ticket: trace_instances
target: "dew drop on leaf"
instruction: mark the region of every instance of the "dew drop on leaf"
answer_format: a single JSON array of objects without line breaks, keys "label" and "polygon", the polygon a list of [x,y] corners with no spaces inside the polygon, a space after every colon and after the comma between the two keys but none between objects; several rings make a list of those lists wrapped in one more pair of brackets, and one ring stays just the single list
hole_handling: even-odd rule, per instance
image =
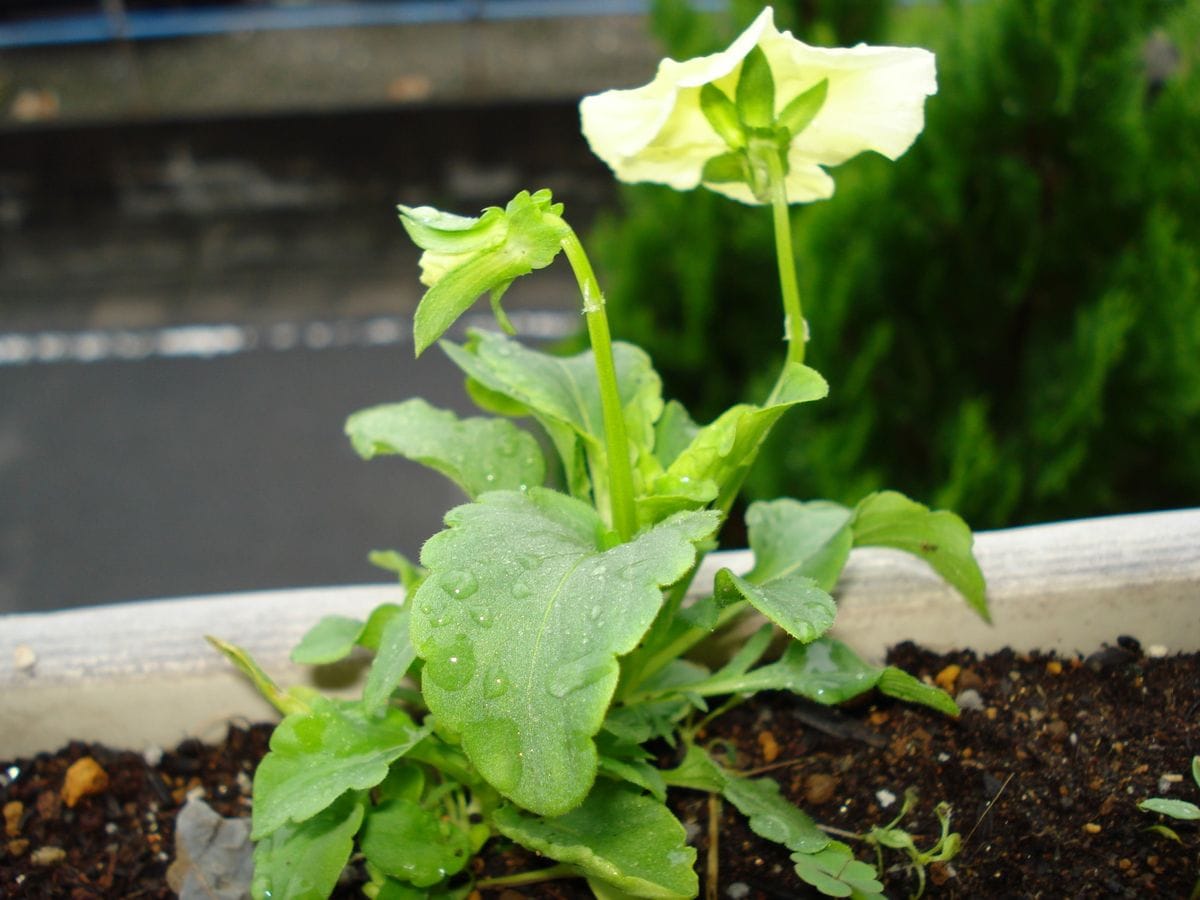
[{"label": "dew drop on leaf", "polygon": [[495,699],[503,695],[509,690],[510,684],[510,679],[500,670],[496,670],[486,677],[483,684],[483,695],[489,699]]},{"label": "dew drop on leaf", "polygon": [[500,792],[511,792],[519,783],[524,765],[523,753],[518,728],[512,720],[505,718],[486,719],[479,723],[477,729],[479,740],[467,749],[477,767]]},{"label": "dew drop on leaf", "polygon": [[458,599],[466,599],[473,595],[478,588],[478,582],[474,574],[465,570],[453,570],[440,575],[440,584],[447,593]]},{"label": "dew drop on leaf", "polygon": [[613,662],[603,654],[589,654],[559,668],[552,678],[547,688],[548,692],[553,696],[560,699],[585,688],[602,679],[616,668]]},{"label": "dew drop on leaf", "polygon": [[494,618],[491,612],[487,607],[481,606],[475,606],[471,612],[471,618],[473,622],[483,628],[490,628],[494,623]]},{"label": "dew drop on leaf", "polygon": [[512,583],[509,589],[510,595],[516,599],[523,599],[529,596],[531,592],[528,582],[523,579],[519,579]]},{"label": "dew drop on leaf", "polygon": [[589,618],[594,621],[598,620],[602,611],[601,607],[598,605],[593,605],[589,611]]},{"label": "dew drop on leaf", "polygon": [[445,690],[450,691],[458,690],[469,684],[475,673],[475,657],[472,645],[466,635],[459,635],[448,644],[436,646],[428,658],[426,670],[434,683]]}]

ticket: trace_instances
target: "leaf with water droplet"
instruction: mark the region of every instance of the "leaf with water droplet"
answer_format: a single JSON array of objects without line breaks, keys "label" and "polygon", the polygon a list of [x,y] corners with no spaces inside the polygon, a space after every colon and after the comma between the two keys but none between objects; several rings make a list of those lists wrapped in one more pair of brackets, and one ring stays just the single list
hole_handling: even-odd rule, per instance
[{"label": "leaf with water droplet", "polygon": [[455,482],[472,498],[486,491],[516,489],[522,484],[543,484],[545,473],[543,457],[534,437],[505,419],[478,417],[460,419],[452,412],[435,408],[418,397],[401,403],[378,406],[355,413],[347,420],[346,431],[358,453],[367,460],[382,455],[399,455],[432,468]]},{"label": "leaf with water droplet", "polygon": [[772,403],[762,407],[749,404],[737,404],[708,425],[700,428],[686,448],[680,451],[667,469],[662,484],[674,491],[681,484],[711,482],[719,487],[716,506],[722,509],[740,487],[746,472],[756,457],[759,448],[781,416],[794,405],[819,399],[828,394],[828,385],[819,373],[809,367],[792,363],[786,367],[781,389]]},{"label": "leaf with water droplet", "polygon": [[[715,513],[686,513],[668,520],[625,543],[604,550],[605,525],[590,505],[539,487],[526,493],[497,491],[451,511],[446,518],[448,529],[430,539],[422,551],[422,563],[432,572],[416,595],[412,626],[412,641],[426,662],[422,683],[427,704],[441,722],[462,737],[462,746],[486,780],[525,808],[547,815],[561,814],[583,800],[595,777],[598,756],[592,738],[599,730],[616,685],[619,656],[633,650],[663,604],[661,589],[686,574],[695,558],[695,543],[707,539],[718,523]],[[469,604],[452,598],[440,582],[441,575],[469,567],[479,582]],[[492,613],[492,626],[485,628],[471,618],[474,604],[484,604]],[[498,693],[488,681],[501,668],[511,687]],[[631,581],[618,574],[632,565],[637,574]],[[520,772],[513,774],[513,756],[520,759]],[[436,627],[442,617],[450,624]]]},{"label": "leaf with water droplet", "polygon": [[327,897],[332,893],[353,849],[355,836],[363,819],[365,804],[362,794],[348,792],[337,798],[323,810],[302,822],[284,824],[265,837],[256,841],[254,853],[254,877],[250,893],[255,897]]},{"label": "leaf with water droplet", "polygon": [[762,584],[791,575],[804,576],[813,579],[823,591],[832,591],[848,558],[853,541],[850,523],[853,511],[842,505],[826,501],[801,502],[791,499],[781,499],[773,501],[752,503],[746,513],[749,543],[756,561],[753,570],[745,575],[746,580],[755,584]]},{"label": "leaf with water droplet", "polygon": [[808,643],[825,633],[832,626],[836,610],[833,598],[810,578],[798,575],[789,575],[758,586],[738,576],[728,569],[720,569],[715,580],[715,598],[723,605],[744,600],[798,641]]},{"label": "leaf with water droplet", "polygon": [[468,835],[432,810],[425,810],[417,801],[396,797],[370,809],[363,824],[360,846],[369,863],[388,875],[420,887],[431,886],[462,870],[470,858]]},{"label": "leaf with water droplet", "polygon": [[556,818],[538,818],[509,805],[498,808],[493,819],[499,831],[509,838],[552,859],[578,867],[591,880],[602,882],[630,896],[663,898],[695,898],[699,884],[694,869],[696,852],[686,844],[686,831],[664,804],[626,785],[600,780],[579,807]]},{"label": "leaf with water droplet", "polygon": [[315,694],[307,711],[290,714],[273,731],[269,752],[257,768],[254,780],[253,839],[257,841],[289,822],[303,822],[326,808],[348,790],[366,790],[380,783],[387,775],[389,764],[404,755],[425,737],[429,729],[418,727],[404,712],[391,707],[382,718],[368,715],[360,703],[332,700]]},{"label": "leaf with water droplet", "polygon": [[[578,497],[586,496],[590,487],[596,494],[599,508],[606,508],[607,466],[600,392],[591,350],[568,358],[535,351],[496,333],[473,332],[466,345],[441,344],[448,356],[482,389],[478,398],[499,397],[501,402],[488,402],[486,407],[498,412],[532,415],[548,433],[564,464],[569,492]],[[615,341],[612,349],[629,442],[635,458],[652,458],[655,437],[654,426],[663,409],[660,380],[646,353],[633,345]]]}]

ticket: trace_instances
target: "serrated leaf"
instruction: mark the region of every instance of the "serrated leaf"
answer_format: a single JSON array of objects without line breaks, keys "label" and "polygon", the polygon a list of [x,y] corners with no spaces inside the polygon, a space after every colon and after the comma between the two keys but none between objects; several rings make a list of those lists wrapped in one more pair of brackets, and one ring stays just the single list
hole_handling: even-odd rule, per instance
[{"label": "serrated leaf", "polygon": [[1139,803],[1138,808],[1143,811],[1166,815],[1179,820],[1188,821],[1200,820],[1200,808],[1192,803],[1184,801],[1164,798],[1150,798]]},{"label": "serrated leaf", "polygon": [[423,808],[418,803],[408,799],[396,798],[384,802],[368,811],[359,842],[362,851],[370,863],[383,872],[419,887],[429,887],[462,870],[471,857],[467,834],[450,823],[443,822],[437,813]]},{"label": "serrated leaf", "polygon": [[432,572],[413,600],[412,640],[424,661],[423,688],[428,706],[443,724],[462,736],[462,745],[482,775],[503,794],[540,815],[562,814],[583,800],[596,774],[597,754],[591,738],[599,731],[618,678],[617,657],[634,649],[663,603],[660,589],[686,574],[695,558],[694,543],[708,537],[718,524],[714,513],[689,513],[674,517],[627,542],[604,550],[605,524],[589,505],[549,490],[532,488],[528,493],[494,492],[446,514],[447,529],[429,540],[422,551],[422,563]]},{"label": "serrated leaf", "polygon": [[991,621],[985,594],[984,578],[972,550],[974,536],[960,517],[948,511],[934,511],[893,491],[884,491],[869,495],[857,504],[852,522],[855,546],[879,546],[895,548],[922,558],[939,574],[962,594],[972,609],[986,621]]},{"label": "serrated leaf", "polygon": [[416,652],[409,638],[411,608],[402,608],[399,612],[389,618],[383,628],[375,658],[368,673],[362,696],[363,709],[368,716],[379,716],[386,709],[393,692],[406,675],[416,658]]},{"label": "serrated leaf", "polygon": [[692,898],[698,893],[698,880],[694,870],[695,850],[687,845],[683,827],[665,805],[626,786],[600,780],[581,806],[557,818],[538,818],[524,813],[512,806],[501,806],[493,816],[497,829],[512,840],[553,859],[576,866],[588,876],[636,896],[651,898]]},{"label": "serrated leaf", "polygon": [[256,844],[254,855],[255,873],[252,885],[252,895],[259,900],[266,898],[293,898],[297,900],[323,900],[331,894],[353,850],[354,838],[364,816],[364,803],[358,795],[347,793],[316,814],[302,822],[282,825]]},{"label": "serrated leaf", "polygon": [[766,54],[757,44],[744,58],[736,88],[736,109],[742,124],[752,128],[765,128],[774,124],[775,116],[774,102],[775,94],[774,81]]},{"label": "serrated leaf", "polygon": [[364,623],[359,620],[337,615],[332,615],[324,617],[304,635],[291,653],[292,662],[303,665],[324,665],[343,659],[354,649],[364,628]]},{"label": "serrated leaf", "polygon": [[747,581],[761,585],[792,574],[812,578],[826,592],[832,591],[849,556],[854,538],[850,524],[853,512],[842,505],[826,501],[800,502],[789,498],[751,504],[746,514],[749,543],[755,558],[754,568],[745,576]]},{"label": "serrated leaf", "polygon": [[701,428],[687,448],[680,453],[667,469],[667,476],[697,482],[708,480],[717,484],[721,490],[716,505],[722,509],[739,487],[744,475],[773,426],[788,409],[799,403],[819,399],[828,393],[828,385],[818,372],[803,365],[791,364],[787,368],[778,400],[765,408],[743,403],[733,407],[713,422]]},{"label": "serrated leaf", "polygon": [[718,602],[727,603],[744,600],[798,641],[808,643],[825,633],[833,624],[836,608],[832,597],[812,579],[801,575],[789,575],[774,579],[762,585],[755,585],[726,569],[720,569],[715,580],[715,591]]},{"label": "serrated leaf", "polygon": [[515,490],[542,484],[545,478],[545,464],[536,439],[507,420],[479,417],[460,419],[452,412],[435,408],[418,397],[401,403],[377,406],[351,415],[344,427],[357,452],[366,460],[385,454],[399,455],[438,471],[456,483],[471,499],[488,490]]},{"label": "serrated leaf", "polygon": [[[551,437],[566,469],[573,496],[579,496],[580,479],[587,474],[580,469],[581,449],[586,456],[599,508],[606,508],[607,477],[602,408],[593,354],[589,351],[565,358],[535,351],[496,333],[473,332],[466,346],[443,342],[443,350],[468,376],[492,394],[504,397],[538,421]],[[654,426],[663,409],[660,380],[645,352],[630,344],[614,342],[612,349],[629,441],[635,455],[651,455],[655,436]]]},{"label": "serrated leaf", "polygon": [[778,116],[778,124],[785,128],[793,138],[806,128],[813,120],[823,107],[828,93],[828,79],[826,78],[797,96],[787,104]]},{"label": "serrated leaf", "polygon": [[721,794],[747,817],[749,826],[759,836],[797,852],[807,854],[819,852],[830,843],[830,839],[808,815],[782,796],[778,783],[770,779],[757,779],[728,777],[722,788]]},{"label": "serrated leaf", "polygon": [[261,840],[289,822],[300,823],[320,813],[348,790],[364,790],[376,786],[387,776],[389,764],[402,756],[428,734],[428,728],[419,728],[399,709],[389,709],[381,719],[367,715],[360,704],[315,696],[309,711],[290,714],[275,728],[270,741],[270,750],[257,768],[254,779],[253,840]]}]

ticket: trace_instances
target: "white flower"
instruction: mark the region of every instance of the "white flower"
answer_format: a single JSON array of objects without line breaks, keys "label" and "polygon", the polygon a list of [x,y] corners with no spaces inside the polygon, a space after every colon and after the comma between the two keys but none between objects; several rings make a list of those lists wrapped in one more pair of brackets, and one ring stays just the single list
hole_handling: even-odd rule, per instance
[{"label": "white flower", "polygon": [[815,118],[792,138],[786,154],[788,202],[804,202],[831,197],[835,186],[822,167],[837,165],[868,149],[894,160],[905,152],[924,126],[924,98],[937,92],[934,55],[920,48],[858,46],[846,49],[814,48],[775,28],[770,6],[724,52],[681,62],[664,58],[652,83],[631,90],[613,90],[584,98],[581,104],[583,131],[594,152],[611,167],[622,182],[657,182],[679,189],[690,189],[700,184],[745,203],[760,203],[746,182],[707,182],[702,177],[706,162],[731,150],[701,110],[701,88],[711,83],[733,99],[745,57],[757,46],[764,52],[774,79],[776,115],[794,98],[827,79],[827,96]]}]

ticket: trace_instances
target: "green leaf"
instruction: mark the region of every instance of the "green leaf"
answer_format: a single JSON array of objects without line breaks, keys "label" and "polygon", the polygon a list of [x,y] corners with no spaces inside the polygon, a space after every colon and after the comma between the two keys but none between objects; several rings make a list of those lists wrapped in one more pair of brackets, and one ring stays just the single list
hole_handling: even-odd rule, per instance
[{"label": "green leaf", "polygon": [[970,530],[960,517],[948,511],[932,511],[894,491],[883,491],[866,496],[856,507],[852,524],[855,546],[879,546],[895,548],[920,557],[962,594],[972,609],[986,621],[991,621],[985,594],[984,578],[972,551],[973,537]]},{"label": "green leaf", "polygon": [[775,86],[769,63],[765,53],[760,47],[756,46],[744,57],[736,90],[736,106],[741,122],[746,126],[752,128],[765,128],[773,125],[775,121]]},{"label": "green leaf", "polygon": [[605,525],[591,506],[556,492],[535,488],[526,493],[494,492],[446,514],[448,529],[428,540],[421,561],[432,573],[415,596],[411,639],[424,660],[423,689],[427,703],[441,723],[462,736],[462,745],[482,775],[500,792],[530,810],[546,815],[562,814],[583,800],[595,776],[598,755],[591,739],[600,729],[617,681],[617,657],[634,649],[663,603],[660,589],[685,575],[695,558],[694,543],[708,537],[718,524],[715,513],[684,513],[638,535],[633,541],[605,550]]},{"label": "green leaf", "polygon": [[[402,614],[407,615],[405,608],[398,604],[392,603],[384,603],[373,609],[358,639],[359,644],[373,653],[377,652],[384,638],[384,631],[393,618]],[[415,573],[417,567],[412,567]]]},{"label": "green leaf", "polygon": [[385,873],[419,887],[431,886],[462,870],[470,858],[469,838],[462,830],[447,822],[443,822],[437,813],[425,809],[412,800],[397,798],[382,803],[368,811],[360,840],[360,847],[370,863]]},{"label": "green leaf", "polygon": [[722,795],[747,817],[749,826],[753,832],[766,839],[800,853],[809,854],[818,852],[830,844],[830,839],[810,817],[781,795],[779,784],[770,779],[753,779],[729,776],[722,787]]},{"label": "green leaf", "polygon": [[784,127],[793,139],[810,124],[823,107],[828,93],[828,79],[826,78],[797,96],[786,105],[778,117],[778,124]]},{"label": "green leaf", "polygon": [[[443,350],[468,376],[492,394],[505,397],[539,422],[550,436],[562,460],[573,496],[584,496],[587,472],[581,465],[585,456],[599,508],[607,507],[607,469],[600,393],[591,350],[568,358],[537,352],[496,333],[473,332],[467,346],[443,342]],[[651,456],[655,438],[655,423],[662,412],[661,382],[647,355],[633,345],[617,342],[612,346],[618,383],[632,454]]]},{"label": "green leaf", "polygon": [[666,802],[666,786],[658,769],[644,760],[633,760],[616,758],[602,754],[599,758],[599,772],[619,781],[626,781],[646,791],[661,802]]},{"label": "green leaf", "polygon": [[571,231],[561,217],[561,205],[552,204],[550,192],[544,190],[532,195],[523,191],[508,204],[503,212],[487,210],[478,221],[449,215],[434,210],[401,208],[402,220],[416,242],[427,249],[422,259],[423,281],[431,286],[419,303],[414,319],[414,338],[417,356],[441,336],[482,294],[491,292],[493,304],[498,304],[500,294],[516,278],[549,265],[561,250],[561,242]]},{"label": "green leaf", "polygon": [[304,822],[282,825],[256,843],[254,854],[255,871],[251,891],[254,898],[291,898],[295,900],[323,900],[331,894],[353,850],[354,837],[363,819],[364,805],[361,796],[348,792]]},{"label": "green leaf", "polygon": [[761,690],[787,690],[826,705],[841,703],[876,687],[898,698],[921,703],[955,716],[958,711],[952,700],[939,689],[924,685],[895,667],[878,667],[867,664],[843,643],[823,636],[809,644],[790,643],[778,661],[742,674],[720,672],[708,679],[690,686],[689,690],[702,696],[755,692]]},{"label": "green leaf", "polygon": [[347,656],[355,647],[364,628],[364,623],[356,619],[335,615],[330,615],[323,618],[304,635],[291,653],[292,662],[304,665],[323,665],[337,661]]},{"label": "green leaf", "polygon": [[576,866],[589,877],[641,898],[692,898],[698,893],[698,880],[694,870],[696,851],[686,844],[686,832],[665,805],[626,786],[600,780],[580,807],[556,818],[537,818],[524,813],[512,806],[501,806],[493,817],[499,832],[528,848],[556,860]]},{"label": "green leaf", "polygon": [[389,764],[406,753],[429,733],[427,728],[418,728],[407,715],[397,709],[389,709],[383,718],[369,717],[358,703],[315,697],[310,711],[294,713],[284,718],[272,734],[269,752],[259,765],[254,778],[253,840],[261,840],[289,822],[298,823],[317,815],[348,790],[364,790],[376,786],[387,776]]},{"label": "green leaf", "polygon": [[347,420],[346,431],[358,453],[367,460],[383,454],[396,454],[430,467],[454,481],[471,499],[488,490],[515,490],[542,484],[545,477],[544,460],[535,438],[506,420],[480,417],[460,419],[452,412],[434,408],[419,397],[404,402],[374,407],[354,414]]},{"label": "green leaf", "polygon": [[416,652],[410,640],[410,625],[411,609],[404,608],[398,613],[390,617],[383,629],[375,658],[369,671],[362,695],[363,709],[368,716],[379,716],[385,711],[393,692],[406,675],[416,657]]},{"label": "green leaf", "polygon": [[718,508],[723,508],[740,486],[744,475],[773,426],[788,409],[799,403],[819,399],[828,393],[828,385],[815,370],[799,364],[788,364],[778,402],[766,407],[743,404],[735,406],[699,431],[686,449],[682,451],[667,469],[667,476],[697,482],[708,480],[719,485],[721,492],[717,501]]},{"label": "green leaf", "polygon": [[825,501],[801,502],[789,498],[751,504],[746,513],[749,543],[754,554],[755,566],[745,577],[750,583],[763,584],[792,575],[802,575],[813,579],[826,592],[832,591],[849,556],[853,540],[850,523],[853,512],[840,504]]},{"label": "green leaf", "polygon": [[651,677],[640,687],[644,692],[658,695],[660,699],[640,702],[611,709],[604,723],[605,730],[625,740],[641,743],[658,738],[673,742],[677,723],[696,707],[687,695],[690,685],[702,682],[709,672],[699,665],[683,659],[674,659]]},{"label": "green leaf", "polygon": [[718,601],[726,604],[745,599],[756,609],[798,641],[808,643],[825,633],[833,624],[836,608],[832,597],[818,586],[814,580],[800,575],[791,575],[775,579],[763,585],[754,585],[727,569],[720,569],[715,580],[715,590]]},{"label": "green leaf", "polygon": [[406,592],[412,592],[424,577],[425,573],[421,568],[415,565],[402,554],[393,550],[376,550],[369,553],[368,560],[371,564],[386,571],[395,573]]},{"label": "green leaf", "polygon": [[832,841],[822,850],[814,854],[794,853],[791,857],[798,876],[828,896],[841,897],[852,897],[856,900],[884,900],[883,885],[878,881],[876,870],[870,865],[855,859],[849,847],[841,842]]},{"label": "green leaf", "polygon": [[767,651],[774,637],[775,631],[771,624],[767,623],[762,626],[748,639],[742,645],[735,654],[719,671],[718,675],[725,677],[741,675],[747,671],[762,658]]},{"label": "green leaf", "polygon": [[701,111],[717,134],[731,150],[742,150],[746,145],[746,140],[735,104],[716,84],[708,83],[701,88],[699,100]]},{"label": "green leaf", "polygon": [[1193,778],[1198,787],[1200,787],[1200,755],[1198,755],[1193,757],[1191,768]]},{"label": "green leaf", "polygon": [[1138,808],[1143,811],[1166,815],[1179,820],[1190,821],[1200,820],[1200,808],[1191,802],[1162,798],[1150,798],[1139,803]]}]

